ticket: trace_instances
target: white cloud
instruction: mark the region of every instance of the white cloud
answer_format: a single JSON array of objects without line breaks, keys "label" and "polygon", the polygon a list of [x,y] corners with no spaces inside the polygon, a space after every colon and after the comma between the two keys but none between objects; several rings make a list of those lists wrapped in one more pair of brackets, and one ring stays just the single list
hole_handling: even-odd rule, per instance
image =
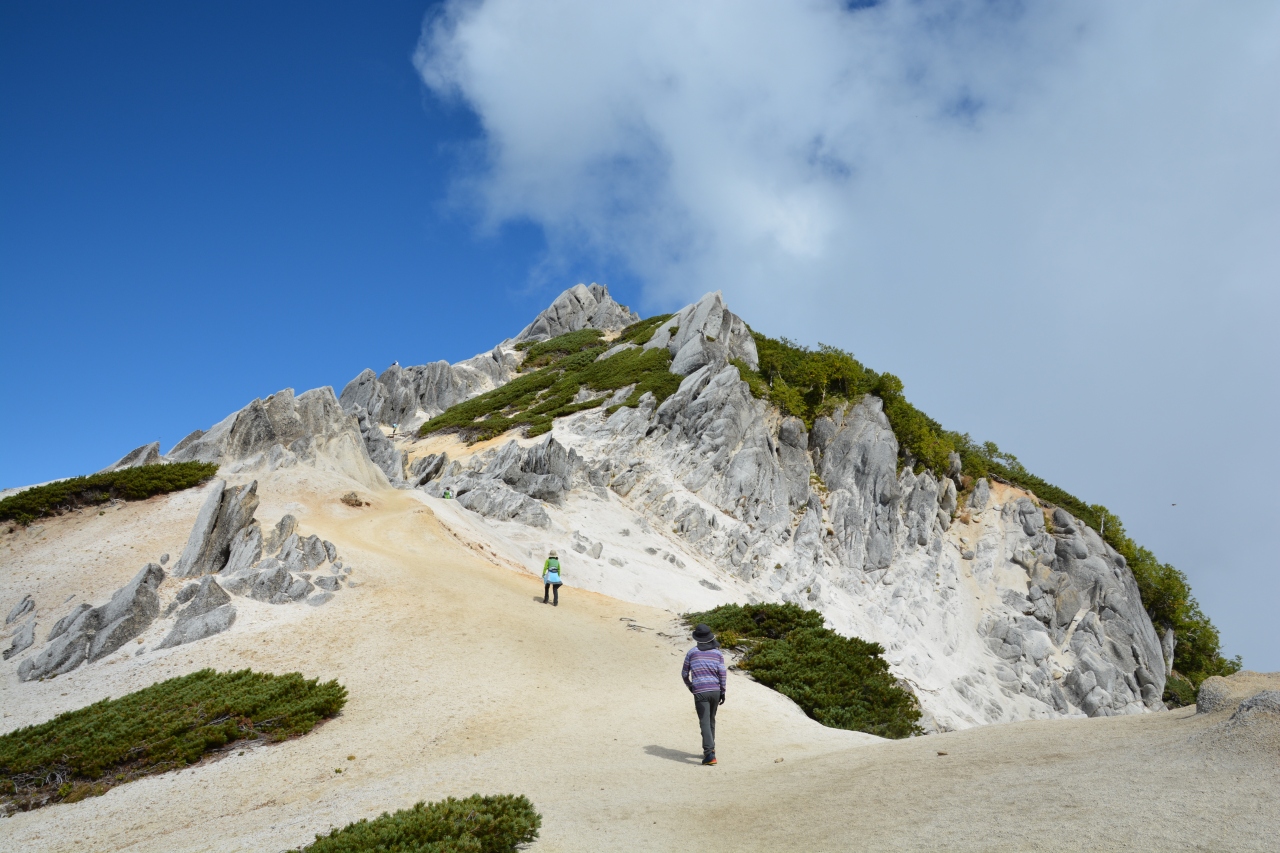
[{"label": "white cloud", "polygon": [[[489,221],[528,219],[543,226],[553,253],[622,262],[644,282],[652,306],[667,307],[720,287],[738,312],[765,332],[834,343],[904,377],[910,397],[945,423],[1006,444],[1049,478],[1120,511],[1140,538],[1188,570],[1211,614],[1226,622],[1213,589],[1250,582],[1253,562],[1274,559],[1243,544],[1213,554],[1224,581],[1207,576],[1205,543],[1154,509],[1198,477],[1198,488],[1267,508],[1280,471],[1272,451],[1251,455],[1232,433],[1259,438],[1280,413],[1277,340],[1280,225],[1280,7],[1272,2],[892,2],[854,11],[834,2],[482,1],[455,4],[427,23],[416,61],[428,87],[469,104],[484,124],[485,165],[466,184]],[[1199,520],[1224,525],[1248,511],[1204,499]],[[1227,628],[1227,640],[1252,649],[1246,634]],[[1247,523],[1270,524],[1260,509]]]}]

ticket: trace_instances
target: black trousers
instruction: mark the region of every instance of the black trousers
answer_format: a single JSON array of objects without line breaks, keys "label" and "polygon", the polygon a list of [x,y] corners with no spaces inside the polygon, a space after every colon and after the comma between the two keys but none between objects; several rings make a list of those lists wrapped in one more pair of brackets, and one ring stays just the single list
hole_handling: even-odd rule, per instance
[{"label": "black trousers", "polygon": [[549,583],[544,583],[544,603],[547,603],[548,599],[548,595],[551,590],[554,589],[554,604],[558,607],[558,591],[562,584],[558,583],[553,584]]},{"label": "black trousers", "polygon": [[720,698],[720,691],[718,690],[703,692],[694,694],[695,706],[701,730],[704,759],[715,755],[715,720]]}]

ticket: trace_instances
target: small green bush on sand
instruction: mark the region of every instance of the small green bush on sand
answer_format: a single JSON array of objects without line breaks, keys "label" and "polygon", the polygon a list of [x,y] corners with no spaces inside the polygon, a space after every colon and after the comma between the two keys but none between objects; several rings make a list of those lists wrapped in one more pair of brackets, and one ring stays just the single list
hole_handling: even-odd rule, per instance
[{"label": "small green bush on sand", "polygon": [[215,463],[185,462],[170,464],[157,464],[76,477],[27,489],[0,501],[0,520],[12,520],[25,525],[42,516],[58,514],[80,506],[100,504],[115,498],[132,501],[141,500],[160,494],[186,489],[206,481],[214,475],[219,467]]},{"label": "small green bush on sand", "polygon": [[181,677],[170,679],[116,699],[108,699],[0,737],[0,808],[26,810],[58,802],[70,802],[106,792],[110,787],[139,777],[185,766],[235,741],[262,738],[278,741],[308,733],[320,720],[336,715],[346,702],[346,690],[335,681],[306,680],[300,673],[277,675],[242,671],[221,673],[206,669]]},{"label": "small green bush on sand", "polygon": [[325,836],[318,835],[315,842],[300,849],[301,853],[510,853],[519,845],[536,841],[541,824],[541,817],[526,797],[511,795],[482,796],[477,794],[464,799],[450,798],[429,804],[420,802],[411,808],[352,823]]},{"label": "small green bush on sand", "polygon": [[761,683],[793,699],[808,716],[829,727],[860,731],[888,738],[903,738],[922,733],[918,724],[921,714],[915,696],[901,687],[888,670],[881,645],[843,636],[824,627],[822,615],[790,603],[782,604],[724,605],[705,612],[687,614],[684,618],[689,625],[707,623],[723,646],[745,650],[739,665]]}]

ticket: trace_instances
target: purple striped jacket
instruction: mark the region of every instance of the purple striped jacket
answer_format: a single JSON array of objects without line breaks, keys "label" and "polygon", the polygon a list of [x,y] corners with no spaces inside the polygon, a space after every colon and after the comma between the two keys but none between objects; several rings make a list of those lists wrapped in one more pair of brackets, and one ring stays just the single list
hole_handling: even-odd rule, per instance
[{"label": "purple striped jacket", "polygon": [[724,694],[727,686],[727,670],[722,652],[718,649],[700,650],[696,646],[687,652],[682,669],[682,679],[692,693],[699,693],[717,690]]}]

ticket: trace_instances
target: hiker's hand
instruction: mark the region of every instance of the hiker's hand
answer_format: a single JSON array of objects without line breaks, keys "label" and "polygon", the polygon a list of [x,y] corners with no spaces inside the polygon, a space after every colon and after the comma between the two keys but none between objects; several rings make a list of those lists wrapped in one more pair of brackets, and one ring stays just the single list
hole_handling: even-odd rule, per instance
[{"label": "hiker's hand", "polygon": [[724,704],[726,699],[726,694],[722,693],[719,699],[718,705],[722,705]]}]

